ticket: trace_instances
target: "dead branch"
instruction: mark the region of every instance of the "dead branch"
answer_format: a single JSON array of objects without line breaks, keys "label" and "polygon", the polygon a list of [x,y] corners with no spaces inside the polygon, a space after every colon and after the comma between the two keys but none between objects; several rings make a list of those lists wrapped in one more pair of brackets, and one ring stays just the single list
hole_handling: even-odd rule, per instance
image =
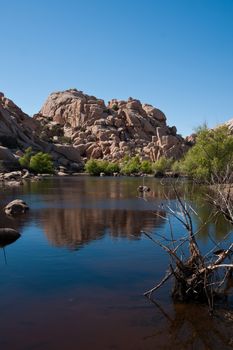
[{"label": "dead branch", "polygon": [[144,295],[149,297],[150,298],[153,292],[154,292],[162,286],[173,274],[172,270],[171,272],[170,270],[161,281],[156,286],[149,290],[144,293]]},{"label": "dead branch", "polygon": [[[197,235],[201,229],[194,230],[192,215],[198,215],[189,203],[184,202],[181,198],[177,190],[174,185],[173,189],[177,200],[177,204],[175,208],[169,204],[161,206],[167,213],[167,218],[170,228],[170,237],[156,234],[161,240],[155,239],[150,233],[143,232],[150,240],[167,252],[172,260],[172,264],[170,264],[169,269],[162,280],[155,286],[143,294],[150,298],[152,294],[160,288],[172,277],[174,281],[174,285],[172,295],[175,300],[184,301],[198,301],[207,303],[211,312],[213,310],[215,298],[219,293],[219,288],[225,284],[229,271],[233,270],[233,262],[224,263],[226,258],[231,258],[233,251],[233,243],[226,249],[220,249],[219,244],[213,240],[214,248],[210,250],[207,254],[202,255],[196,239]],[[175,240],[170,217],[175,219],[186,229],[187,235]],[[233,222],[233,210],[231,205],[229,193],[222,195],[222,202],[227,209],[227,213],[232,216],[232,224]],[[182,246],[187,246],[189,253],[185,255]],[[207,221],[216,216],[216,212],[210,215]],[[180,259],[179,255],[181,251],[184,258]],[[201,225],[205,226],[206,222]]]}]

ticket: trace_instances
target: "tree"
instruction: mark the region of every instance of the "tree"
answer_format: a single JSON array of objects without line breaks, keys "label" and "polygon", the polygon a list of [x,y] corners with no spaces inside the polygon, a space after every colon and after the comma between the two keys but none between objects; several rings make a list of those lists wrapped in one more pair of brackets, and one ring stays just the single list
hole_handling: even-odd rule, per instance
[{"label": "tree", "polygon": [[199,130],[197,135],[196,144],[189,150],[184,159],[180,164],[181,171],[187,174],[193,178],[199,181],[209,181],[214,178],[215,181],[221,181],[222,178],[224,178],[226,173],[233,170],[233,136],[227,126],[222,126],[216,129],[208,129],[205,127]]}]

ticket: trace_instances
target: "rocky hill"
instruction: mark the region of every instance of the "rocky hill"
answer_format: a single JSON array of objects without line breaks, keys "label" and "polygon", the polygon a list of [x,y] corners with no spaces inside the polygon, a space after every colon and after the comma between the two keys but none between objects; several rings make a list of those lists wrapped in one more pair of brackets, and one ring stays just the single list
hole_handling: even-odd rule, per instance
[{"label": "rocky hill", "polygon": [[166,117],[160,110],[148,104],[143,104],[138,100],[130,98],[126,101],[113,99],[106,105],[102,99],[87,95],[82,92],[75,89],[71,89],[61,92],[55,92],[50,95],[38,114],[34,116],[34,120],[39,122],[40,126],[37,131],[37,135],[48,141],[55,143],[70,142],[80,154],[84,160],[91,158],[102,158],[108,160],[120,160],[127,154],[132,156],[137,154],[144,159],[148,159],[155,161],[163,155],[167,157],[179,158],[189,149],[190,144],[177,134],[176,126],[169,127],[166,123]]},{"label": "rocky hill", "polygon": [[17,160],[25,149],[30,146],[35,150],[50,153],[57,167],[62,166],[74,171],[79,171],[86,160],[91,158],[115,161],[120,160],[126,155],[132,156],[138,155],[143,159],[154,161],[158,160],[161,156],[172,157],[177,160],[188,150],[192,143],[188,139],[184,139],[178,134],[175,126],[169,127],[166,122],[166,118],[163,112],[149,104],[143,104],[138,100],[130,98],[126,101],[113,99],[107,105],[103,100],[74,89],[51,93],[38,114],[31,118],[2,93],[0,93],[0,158],[1,164],[10,165],[14,168]]}]

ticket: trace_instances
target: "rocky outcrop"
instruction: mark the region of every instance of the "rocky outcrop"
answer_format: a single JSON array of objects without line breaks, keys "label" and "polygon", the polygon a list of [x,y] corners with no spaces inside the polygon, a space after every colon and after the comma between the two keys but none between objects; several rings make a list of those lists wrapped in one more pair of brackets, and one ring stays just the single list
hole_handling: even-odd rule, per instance
[{"label": "rocky outcrop", "polygon": [[86,159],[93,158],[102,158],[108,160],[119,160],[126,155],[138,155],[144,159],[148,159],[155,161],[163,155],[167,157],[180,158],[188,149],[191,145],[178,134],[175,126],[169,127],[166,123],[166,118],[163,112],[156,108],[148,104],[143,104],[138,100],[130,98],[126,101],[113,99],[106,106],[102,99],[87,95],[82,92],[75,89],[71,89],[63,92],[55,92],[50,95],[38,114],[33,117],[41,125],[40,132],[44,137],[56,142],[59,137],[68,140],[72,143],[79,152],[82,158]]},{"label": "rocky outcrop", "polygon": [[68,168],[71,167],[74,162],[79,164],[79,167],[82,167],[79,150],[71,145],[67,147],[67,146],[52,143],[48,142],[50,139],[43,139],[40,134],[41,127],[39,121],[30,117],[25,113],[9,99],[5,97],[3,93],[0,93],[0,167],[2,171],[14,170],[19,168],[18,158],[21,156],[26,148],[31,147],[36,151],[43,151],[51,154],[55,163],[55,166],[63,165],[65,164]]},{"label": "rocky outcrop", "polygon": [[0,93],[0,143],[1,145],[11,149],[25,148],[31,145],[35,147],[38,145],[34,144],[33,135],[38,127],[37,122],[22,111],[19,107],[15,105],[13,101],[5,97],[3,93]]}]

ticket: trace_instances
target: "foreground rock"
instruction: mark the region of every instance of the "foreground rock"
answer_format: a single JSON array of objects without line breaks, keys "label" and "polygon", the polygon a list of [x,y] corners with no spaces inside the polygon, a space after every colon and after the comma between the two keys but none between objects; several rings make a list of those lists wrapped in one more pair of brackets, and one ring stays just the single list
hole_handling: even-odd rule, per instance
[{"label": "foreground rock", "polygon": [[0,247],[2,248],[14,242],[21,236],[19,232],[11,228],[0,228]]},{"label": "foreground rock", "polygon": [[29,209],[29,207],[23,200],[17,199],[8,204],[4,209],[5,213],[8,215],[14,216],[17,215],[22,214],[28,211]]}]

